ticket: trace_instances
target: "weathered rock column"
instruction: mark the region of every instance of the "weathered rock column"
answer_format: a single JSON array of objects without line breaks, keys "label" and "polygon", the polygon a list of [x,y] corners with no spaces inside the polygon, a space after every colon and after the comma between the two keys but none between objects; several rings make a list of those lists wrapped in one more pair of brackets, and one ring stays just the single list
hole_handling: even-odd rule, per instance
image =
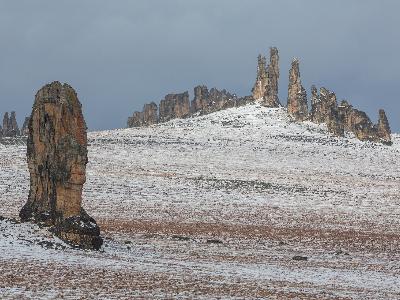
[{"label": "weathered rock column", "polygon": [[264,95],[264,102],[265,106],[270,107],[280,107],[281,105],[278,95],[278,82],[280,74],[279,71],[279,60],[278,49],[275,47],[270,47],[270,63],[267,69],[267,82]]},{"label": "weathered rock column", "polygon": [[267,78],[266,63],[266,59],[264,56],[260,55],[258,57],[257,74],[256,81],[252,91],[253,98],[256,100],[263,98],[265,93],[265,89],[267,84]]},{"label": "weathered rock column", "polygon": [[379,139],[380,139],[382,143],[390,145],[392,144],[391,137],[391,131],[389,123],[384,110],[380,108],[379,113],[379,118],[377,126],[377,135]]},{"label": "weathered rock column", "polygon": [[62,239],[76,246],[87,249],[99,249],[103,243],[100,234],[100,230],[94,219],[89,216],[82,207],[82,189],[86,179],[87,149],[87,139],[86,124],[83,117],[81,106],[76,93],[70,85],[54,82],[41,88],[36,95],[34,104],[28,127],[29,131],[27,143],[27,157],[30,176],[30,188],[28,201],[20,212],[21,220],[26,221],[30,220],[51,226],[51,230]]},{"label": "weathered rock column", "polygon": [[299,67],[299,61],[295,58],[292,62],[292,66],[289,73],[288,99],[287,105],[288,113],[297,121],[302,121],[306,120],[308,116],[308,112],[307,95],[305,90],[301,83]]}]

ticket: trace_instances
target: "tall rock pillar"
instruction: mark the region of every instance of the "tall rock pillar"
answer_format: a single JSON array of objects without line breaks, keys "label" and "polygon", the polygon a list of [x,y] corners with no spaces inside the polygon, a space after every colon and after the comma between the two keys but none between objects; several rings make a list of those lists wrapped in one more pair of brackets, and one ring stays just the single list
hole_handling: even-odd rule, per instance
[{"label": "tall rock pillar", "polygon": [[385,144],[392,144],[391,139],[391,131],[389,123],[384,110],[380,108],[379,113],[379,118],[377,126],[377,135],[381,142]]},{"label": "tall rock pillar", "polygon": [[306,91],[302,85],[300,80],[299,61],[296,59],[294,59],[289,73],[288,98],[287,106],[288,112],[296,121],[303,121],[307,119],[308,115],[308,111],[307,96]]},{"label": "tall rock pillar", "polygon": [[278,49],[275,47],[270,47],[270,63],[267,69],[267,81],[264,96],[264,102],[265,106],[270,107],[280,107],[281,105],[279,101],[278,92],[278,83],[280,74],[279,71],[279,58]]},{"label": "tall rock pillar", "polygon": [[68,85],[54,82],[45,86],[37,92],[28,127],[29,131],[27,143],[27,157],[30,176],[30,188],[28,200],[20,212],[21,220],[26,221],[30,220],[51,226],[51,230],[62,239],[76,246],[87,249],[99,249],[103,243],[100,234],[100,230],[94,219],[89,216],[82,207],[82,188],[86,180],[87,148],[87,138],[86,125],[82,112],[81,105],[73,88]]},{"label": "tall rock pillar", "polygon": [[256,81],[252,91],[253,98],[256,100],[263,98],[264,96],[267,83],[266,59],[264,56],[260,55],[258,57],[257,74]]}]

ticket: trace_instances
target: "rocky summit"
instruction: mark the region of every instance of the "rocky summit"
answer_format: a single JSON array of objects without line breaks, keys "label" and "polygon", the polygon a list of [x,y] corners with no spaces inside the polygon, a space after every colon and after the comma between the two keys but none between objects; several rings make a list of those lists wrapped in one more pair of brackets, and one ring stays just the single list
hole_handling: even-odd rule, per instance
[{"label": "rocky summit", "polygon": [[[199,85],[194,88],[194,99],[190,102],[188,92],[167,95],[160,103],[157,114],[157,105],[153,102],[144,106],[141,112],[136,111],[128,120],[128,127],[139,127],[152,125],[169,121],[178,118],[187,118],[211,113],[234,107],[238,107],[256,102],[266,107],[277,108],[282,106],[278,98],[280,73],[279,62],[279,53],[277,47],[271,47],[269,55],[269,65],[264,55],[259,54],[258,58],[256,80],[251,91],[252,95],[239,98],[233,93],[213,88],[209,91],[206,85]],[[317,124],[326,124],[329,133],[342,138],[346,132],[352,133],[359,139],[363,141],[369,141],[391,145],[391,132],[389,122],[383,109],[379,110],[379,120],[377,124],[373,124],[365,112],[356,109],[345,100],[338,104],[336,94],[322,86],[319,92],[315,86],[311,86],[311,107],[309,111],[307,93],[301,82],[300,74],[299,59],[293,59],[289,73],[289,80],[286,112],[296,122],[310,121]]]},{"label": "rocky summit", "polygon": [[64,240],[81,248],[90,249],[99,249],[103,243],[100,237],[100,230],[95,220],[88,215],[82,207],[82,188],[86,180],[87,148],[87,130],[80,103],[74,89],[68,85],[54,82],[45,86],[37,92],[31,116],[29,122],[29,133],[27,143],[27,157],[30,176],[30,188],[28,200],[20,212],[21,220],[26,221],[32,220],[37,223],[41,223],[51,227],[51,231]]}]

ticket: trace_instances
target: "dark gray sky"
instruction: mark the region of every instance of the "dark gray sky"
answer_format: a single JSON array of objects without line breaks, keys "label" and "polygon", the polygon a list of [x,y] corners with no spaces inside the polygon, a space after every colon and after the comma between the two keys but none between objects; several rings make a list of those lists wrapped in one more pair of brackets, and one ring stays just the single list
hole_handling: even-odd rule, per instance
[{"label": "dark gray sky", "polygon": [[270,46],[279,47],[281,61],[280,98],[286,105],[288,74],[291,58],[299,57],[303,84],[309,93],[311,85],[324,86],[336,92],[338,99],[347,98],[354,106],[366,111],[375,123],[379,108],[385,108],[393,131],[400,132],[400,96],[398,90],[400,79],[400,1],[338,0],[332,1],[310,0],[273,1],[261,0],[130,0],[71,0],[65,1],[43,0],[0,0],[0,112],[16,110],[19,121],[30,112],[36,91],[44,84],[56,80],[69,83],[77,90],[89,128],[93,130],[125,127],[127,117],[135,110],[140,110],[145,102],[158,101],[167,93],[189,90],[192,96],[194,85],[205,84],[210,87],[224,88],[241,96],[248,95],[255,80],[258,53],[267,53]]}]

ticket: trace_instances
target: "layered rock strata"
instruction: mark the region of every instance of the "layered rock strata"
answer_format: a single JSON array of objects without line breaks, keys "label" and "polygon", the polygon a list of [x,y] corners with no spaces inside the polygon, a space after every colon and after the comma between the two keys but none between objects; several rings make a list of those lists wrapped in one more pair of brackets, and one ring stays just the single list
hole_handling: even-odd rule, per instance
[{"label": "layered rock strata", "polygon": [[103,243],[100,234],[100,230],[93,218],[88,215],[82,207],[82,188],[86,180],[87,148],[87,139],[86,124],[82,113],[81,104],[74,89],[68,85],[54,82],[45,86],[37,92],[29,122],[29,132],[27,142],[27,157],[30,176],[30,188],[28,200],[20,212],[21,220],[26,221],[30,220],[50,226],[52,231],[62,239],[76,246],[87,249],[99,249]]},{"label": "layered rock strata", "polygon": [[289,114],[297,121],[305,121],[308,117],[308,111],[307,94],[304,88],[301,83],[299,65],[299,61],[296,59],[292,61],[291,68],[289,74],[288,96],[287,105],[287,109]]}]

